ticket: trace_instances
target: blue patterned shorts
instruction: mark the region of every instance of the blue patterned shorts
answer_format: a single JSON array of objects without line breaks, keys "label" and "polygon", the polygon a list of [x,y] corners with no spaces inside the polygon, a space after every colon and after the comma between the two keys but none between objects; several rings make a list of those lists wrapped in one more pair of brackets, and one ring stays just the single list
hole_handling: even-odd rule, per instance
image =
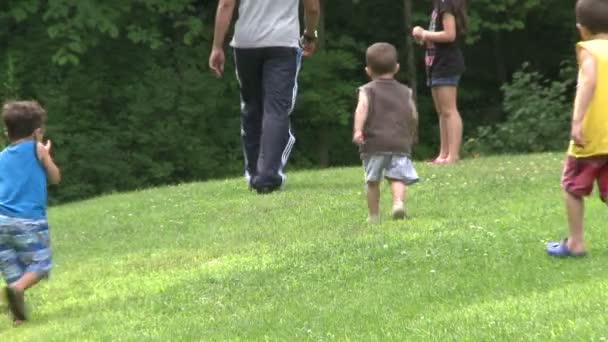
[{"label": "blue patterned shorts", "polygon": [[0,215],[0,271],[7,284],[11,284],[17,281],[25,273],[32,273],[36,274],[41,278],[47,278],[52,267],[51,253],[49,235],[49,228],[46,220],[33,220],[13,218]]}]

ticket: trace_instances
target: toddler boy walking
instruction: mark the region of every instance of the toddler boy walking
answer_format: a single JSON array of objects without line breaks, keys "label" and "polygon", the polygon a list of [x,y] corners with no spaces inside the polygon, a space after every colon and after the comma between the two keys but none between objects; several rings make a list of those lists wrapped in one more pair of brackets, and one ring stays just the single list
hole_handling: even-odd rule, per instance
[{"label": "toddler boy walking", "polygon": [[394,75],[398,72],[397,51],[393,45],[386,43],[376,43],[368,48],[366,54],[366,72],[373,81],[359,88],[359,99],[355,115],[353,141],[359,146],[365,172],[365,180],[367,184],[367,196],[369,213],[368,222],[373,223],[379,222],[380,217],[379,213],[380,183],[384,175],[390,184],[393,196],[392,219],[402,219],[406,217],[404,198],[406,186],[418,182],[418,177],[410,158],[412,147],[416,138],[418,115],[414,104],[412,90],[394,79]]}]

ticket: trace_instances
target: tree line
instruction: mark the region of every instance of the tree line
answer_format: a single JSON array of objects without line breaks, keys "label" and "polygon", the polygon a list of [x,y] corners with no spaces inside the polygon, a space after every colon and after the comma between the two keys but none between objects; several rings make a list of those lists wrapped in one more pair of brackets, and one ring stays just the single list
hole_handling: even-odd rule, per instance
[{"label": "tree line", "polygon": [[[57,163],[62,167],[65,181],[61,188],[52,192],[53,201],[73,200],[98,194],[175,183],[239,175],[242,170],[238,87],[229,63],[224,80],[216,80],[206,66],[211,43],[216,1],[192,0],[9,0],[0,2],[0,95],[2,99],[38,99],[50,112],[46,136],[53,140]],[[465,147],[469,154],[560,149],[564,146],[542,137],[533,120],[545,120],[542,111],[555,110],[559,122],[568,115],[569,97],[575,75],[573,47],[577,39],[572,4],[561,0],[476,0],[469,3],[470,26],[464,47],[467,69],[458,95],[469,143]],[[365,82],[364,51],[369,44],[380,41],[392,42],[400,50],[401,70],[398,79],[415,87],[421,116],[420,139],[414,158],[429,158],[437,143],[436,120],[429,91],[424,84],[423,51],[409,40],[409,32],[414,25],[428,26],[431,1],[404,1],[324,0],[320,34],[321,48],[315,56],[305,60],[300,77],[300,94],[293,118],[298,140],[290,166],[295,169],[358,164],[358,155],[350,140],[352,116],[356,88]],[[510,140],[517,134],[529,147]]]}]

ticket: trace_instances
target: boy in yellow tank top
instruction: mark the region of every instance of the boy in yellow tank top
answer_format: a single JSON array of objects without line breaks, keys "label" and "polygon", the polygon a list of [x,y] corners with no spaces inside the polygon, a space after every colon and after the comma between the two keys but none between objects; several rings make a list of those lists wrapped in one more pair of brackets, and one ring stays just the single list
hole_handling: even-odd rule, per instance
[{"label": "boy in yellow tank top", "polygon": [[548,254],[556,257],[579,256],[586,255],[583,236],[584,197],[591,194],[595,182],[599,185],[600,198],[608,205],[608,19],[608,0],[578,0],[576,7],[577,26],[583,41],[577,44],[577,55],[579,66],[579,78],[573,113],[570,143],[562,177],[562,186],[565,192],[565,199],[570,233],[569,237],[559,242],[550,242],[547,247]]}]

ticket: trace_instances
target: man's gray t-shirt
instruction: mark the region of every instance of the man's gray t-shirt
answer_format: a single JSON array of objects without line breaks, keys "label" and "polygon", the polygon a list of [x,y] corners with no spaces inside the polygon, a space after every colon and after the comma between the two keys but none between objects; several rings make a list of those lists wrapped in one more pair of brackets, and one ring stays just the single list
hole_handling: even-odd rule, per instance
[{"label": "man's gray t-shirt", "polygon": [[239,11],[239,16],[235,28],[235,33],[231,45],[236,48],[291,47],[299,47],[300,26],[299,21],[299,0],[240,0]]}]

